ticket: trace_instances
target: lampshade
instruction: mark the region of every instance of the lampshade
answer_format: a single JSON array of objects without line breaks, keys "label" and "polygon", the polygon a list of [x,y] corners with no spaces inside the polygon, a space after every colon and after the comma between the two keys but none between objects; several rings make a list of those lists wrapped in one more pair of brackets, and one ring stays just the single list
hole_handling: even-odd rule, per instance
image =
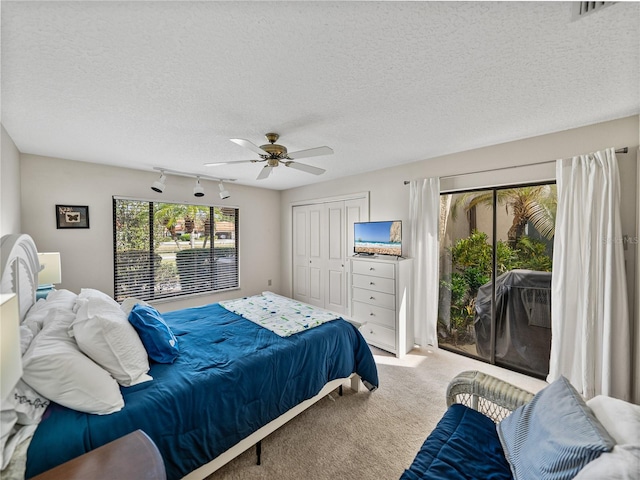
[{"label": "lampshade", "polygon": [[219,191],[220,189],[219,195],[221,199],[225,199],[230,197],[230,193],[226,190],[222,182],[220,182],[219,185]]},{"label": "lampshade", "polygon": [[17,296],[14,294],[0,294],[0,375],[0,397],[2,401],[6,400],[18,381],[22,375],[21,350],[19,319],[19,314]]},{"label": "lampshade", "polygon": [[49,253],[38,253],[38,257],[41,269],[38,275],[38,281],[39,285],[61,284],[61,267],[60,252],[51,252]]},{"label": "lampshade", "polygon": [[162,171],[161,177],[152,184],[151,188],[152,190],[157,192],[162,193],[165,188],[166,177]]},{"label": "lampshade", "polygon": [[200,183],[200,179],[201,178],[197,177],[196,184],[193,191],[195,197],[200,197],[204,196],[204,190]]}]

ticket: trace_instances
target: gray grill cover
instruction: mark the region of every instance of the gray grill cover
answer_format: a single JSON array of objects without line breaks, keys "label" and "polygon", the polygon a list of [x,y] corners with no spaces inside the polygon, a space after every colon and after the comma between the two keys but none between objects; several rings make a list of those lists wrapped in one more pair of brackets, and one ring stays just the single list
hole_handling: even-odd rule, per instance
[{"label": "gray grill cover", "polygon": [[[496,361],[526,369],[542,375],[548,375],[551,340],[551,273],[516,269],[500,275],[496,281]],[[490,354],[491,296],[491,281],[480,288],[477,296],[474,323],[478,353],[482,356],[488,358]]]}]

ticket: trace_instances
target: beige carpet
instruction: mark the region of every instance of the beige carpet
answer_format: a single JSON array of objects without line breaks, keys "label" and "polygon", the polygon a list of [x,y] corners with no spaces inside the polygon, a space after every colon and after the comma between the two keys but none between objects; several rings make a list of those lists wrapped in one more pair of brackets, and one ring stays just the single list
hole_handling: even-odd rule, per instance
[{"label": "beige carpet", "polygon": [[380,388],[371,394],[365,390],[357,394],[345,387],[343,397],[338,397],[337,390],[291,421],[262,441],[262,465],[256,466],[255,448],[250,449],[210,476],[209,480],[254,479],[360,479],[364,480],[397,479],[410,464],[422,443],[446,409],[445,392],[449,380],[461,371],[474,369],[495,375],[535,393],[544,386],[544,382],[439,349],[415,350],[401,360],[377,349],[373,349],[378,368]]}]

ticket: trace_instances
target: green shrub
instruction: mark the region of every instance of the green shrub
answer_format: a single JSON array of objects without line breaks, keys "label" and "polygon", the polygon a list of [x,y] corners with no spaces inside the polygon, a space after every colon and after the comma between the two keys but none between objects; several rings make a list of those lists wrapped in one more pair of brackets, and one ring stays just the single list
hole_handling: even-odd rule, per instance
[{"label": "green shrub", "polygon": [[[492,265],[492,246],[488,241],[488,234],[475,231],[468,237],[460,239],[448,250],[451,256],[453,271],[449,280],[444,279],[440,283],[440,304],[449,304],[449,312],[444,312],[448,321],[440,317],[440,332],[449,337],[455,343],[468,343],[474,341],[471,329],[475,315],[475,302],[479,288],[491,281]],[[497,275],[516,269],[526,269],[540,271],[551,271],[553,261],[546,253],[546,245],[542,242],[525,236],[520,238],[515,248],[511,247],[508,242],[498,241],[496,251]],[[442,300],[448,298],[448,303]]]}]

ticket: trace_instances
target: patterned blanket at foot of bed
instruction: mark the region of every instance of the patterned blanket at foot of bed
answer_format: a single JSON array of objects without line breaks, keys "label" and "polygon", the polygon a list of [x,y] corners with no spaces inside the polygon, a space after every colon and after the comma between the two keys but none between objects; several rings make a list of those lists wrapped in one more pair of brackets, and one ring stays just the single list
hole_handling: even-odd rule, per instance
[{"label": "patterned blanket at foot of bed", "polygon": [[218,302],[221,306],[230,311],[265,328],[270,330],[282,337],[286,337],[309,329],[340,317],[329,311],[269,292],[263,292],[262,294],[243,298]]}]

